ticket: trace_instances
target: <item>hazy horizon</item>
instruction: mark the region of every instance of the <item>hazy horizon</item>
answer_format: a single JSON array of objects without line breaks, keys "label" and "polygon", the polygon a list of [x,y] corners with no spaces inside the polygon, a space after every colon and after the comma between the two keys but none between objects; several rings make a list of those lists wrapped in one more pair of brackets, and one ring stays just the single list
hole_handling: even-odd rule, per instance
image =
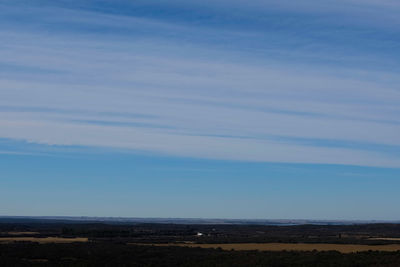
[{"label": "hazy horizon", "polygon": [[163,224],[167,223],[178,224],[249,224],[272,225],[302,225],[306,224],[325,225],[338,225],[357,224],[392,223],[396,224],[400,222],[400,220],[360,220],[352,219],[354,220],[320,219],[281,219],[277,218],[273,219],[261,218],[206,218],[200,217],[196,218],[172,217],[118,217],[96,216],[15,216],[7,216],[0,215],[0,221],[4,221],[23,222],[27,220],[38,220],[50,223],[54,222],[54,223],[62,221],[71,222],[94,222],[117,223],[159,223]]}]

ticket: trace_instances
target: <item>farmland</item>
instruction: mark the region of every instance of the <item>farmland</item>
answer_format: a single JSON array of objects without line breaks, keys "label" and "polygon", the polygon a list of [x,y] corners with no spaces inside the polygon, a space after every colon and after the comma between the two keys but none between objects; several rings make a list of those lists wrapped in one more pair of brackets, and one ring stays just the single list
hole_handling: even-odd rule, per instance
[{"label": "farmland", "polygon": [[[34,265],[39,266],[67,265],[72,266],[94,266],[117,265],[140,266],[298,266],[400,266],[400,224],[311,225],[285,225],[225,224],[143,223],[81,221],[39,220],[0,220],[0,266]],[[313,265],[316,261],[321,265]]]},{"label": "farmland", "polygon": [[41,237],[43,238],[35,237],[0,237],[0,243],[24,242],[28,242],[47,243],[64,243],[83,242],[87,242],[89,238],[80,238],[78,237],[74,238],[54,237]]},{"label": "farmland", "polygon": [[400,251],[400,244],[378,245],[365,245],[343,244],[323,244],[319,243],[315,244],[299,243],[237,243],[215,244],[204,244],[182,243],[178,243],[174,244],[151,244],[157,246],[175,246],[188,247],[211,248],[215,249],[220,248],[224,250],[233,250],[244,251],[248,250],[269,251],[314,251],[312,250],[321,251],[337,251],[343,253],[350,253],[368,251],[387,251],[391,252],[396,251]]}]

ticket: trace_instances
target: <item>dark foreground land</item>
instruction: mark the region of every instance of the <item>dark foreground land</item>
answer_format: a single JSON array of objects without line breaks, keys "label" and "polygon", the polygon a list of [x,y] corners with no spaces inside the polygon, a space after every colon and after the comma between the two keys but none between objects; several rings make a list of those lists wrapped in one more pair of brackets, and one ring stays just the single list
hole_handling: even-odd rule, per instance
[{"label": "dark foreground land", "polygon": [[400,252],[364,252],[344,254],[333,251],[326,252],[308,251],[301,252],[291,251],[270,252],[266,251],[227,251],[216,249],[211,249],[176,247],[137,246],[109,242],[105,243],[84,243],[50,244],[21,243],[15,244],[0,245],[0,266],[361,266],[400,266]]},{"label": "dark foreground land", "polygon": [[[385,248],[400,246],[400,224],[329,225],[306,225],[288,226],[204,224],[161,224],[77,222],[40,220],[0,220],[0,266],[400,266],[400,251],[378,251]],[[248,243],[262,246],[266,244],[270,246],[293,245],[293,249],[278,251],[242,250],[240,245]],[[334,247],[349,246],[362,248],[358,252],[342,253],[333,250],[323,251],[327,243]],[[314,248],[303,251],[295,249],[299,244]],[[225,248],[227,244],[232,244],[239,249],[231,250],[218,248],[218,246]],[[200,248],[196,245],[210,246],[214,244],[216,248]]]}]

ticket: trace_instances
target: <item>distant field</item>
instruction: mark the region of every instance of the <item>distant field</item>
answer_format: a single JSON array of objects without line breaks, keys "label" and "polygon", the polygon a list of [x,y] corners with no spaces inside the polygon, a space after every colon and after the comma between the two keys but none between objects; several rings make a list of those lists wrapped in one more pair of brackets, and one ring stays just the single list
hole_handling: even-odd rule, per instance
[{"label": "distant field", "polygon": [[34,235],[41,234],[38,232],[26,231],[24,232],[10,231],[12,232],[5,232],[5,234],[10,235]]},{"label": "distant field", "polygon": [[175,244],[152,244],[158,246],[177,246],[190,247],[213,248],[220,248],[224,250],[248,250],[271,251],[281,251],[285,250],[290,251],[310,251],[314,250],[321,251],[330,251],[334,250],[343,253],[359,252],[372,250],[375,251],[400,251],[400,244],[380,245],[367,245],[345,244],[323,244],[289,243],[243,243],[221,244],[203,244],[181,243]]},{"label": "distant field", "polygon": [[0,237],[0,243],[24,242],[28,242],[49,243],[63,243],[84,242],[88,242],[88,238],[78,238],[80,237],[75,238],[71,238],[53,237],[40,238],[36,237]]}]

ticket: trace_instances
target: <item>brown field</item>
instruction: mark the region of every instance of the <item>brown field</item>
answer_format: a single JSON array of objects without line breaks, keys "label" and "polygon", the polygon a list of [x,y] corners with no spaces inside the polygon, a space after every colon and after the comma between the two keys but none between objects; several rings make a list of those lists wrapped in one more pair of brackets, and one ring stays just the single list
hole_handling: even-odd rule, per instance
[{"label": "brown field", "polygon": [[[292,243],[243,243],[221,244],[201,244],[179,243],[169,244],[150,244],[156,246],[179,246],[190,247],[213,248],[220,248],[224,250],[248,250],[271,251],[281,251],[285,250],[290,251],[310,251],[314,250],[321,251],[330,251],[334,250],[342,253],[346,253],[366,251],[370,250],[377,251],[400,251],[400,244],[380,245],[367,245],[345,244],[324,244]],[[145,244],[139,244],[142,245],[147,245]]]},{"label": "brown field", "polygon": [[34,235],[41,234],[38,232],[21,232],[14,231],[10,232],[5,232],[5,234],[10,235]]},{"label": "brown field", "polygon": [[64,243],[83,242],[88,242],[88,238],[72,238],[52,237],[41,238],[35,237],[0,237],[0,243],[24,242],[28,242],[49,243]]}]

